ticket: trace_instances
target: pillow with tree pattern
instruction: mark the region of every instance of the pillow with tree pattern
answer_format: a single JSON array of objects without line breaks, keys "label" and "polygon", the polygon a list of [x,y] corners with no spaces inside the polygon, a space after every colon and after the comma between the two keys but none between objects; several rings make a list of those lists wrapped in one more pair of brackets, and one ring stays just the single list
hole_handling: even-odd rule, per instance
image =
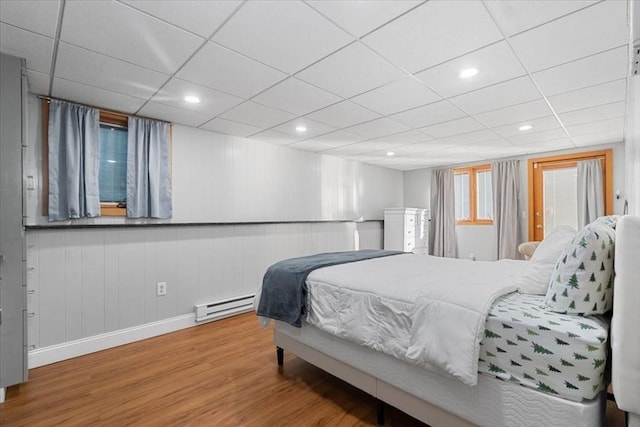
[{"label": "pillow with tree pattern", "polygon": [[571,314],[603,314],[612,308],[614,268],[615,230],[604,223],[596,221],[584,227],[565,247],[553,270],[545,299],[545,303],[548,309],[555,312]]}]

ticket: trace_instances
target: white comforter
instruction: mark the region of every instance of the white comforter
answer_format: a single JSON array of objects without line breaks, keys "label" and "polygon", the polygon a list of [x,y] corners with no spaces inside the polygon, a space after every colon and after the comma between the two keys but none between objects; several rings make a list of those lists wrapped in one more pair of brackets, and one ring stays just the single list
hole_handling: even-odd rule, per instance
[{"label": "white comforter", "polygon": [[415,255],[409,254],[369,260],[323,268],[312,272],[307,279],[309,293],[307,321],[326,332],[430,369],[440,370],[470,385],[476,385],[479,344],[483,336],[485,319],[491,305],[498,296],[514,291],[516,278],[523,270],[526,264],[521,261],[505,260],[494,262],[485,262]]}]

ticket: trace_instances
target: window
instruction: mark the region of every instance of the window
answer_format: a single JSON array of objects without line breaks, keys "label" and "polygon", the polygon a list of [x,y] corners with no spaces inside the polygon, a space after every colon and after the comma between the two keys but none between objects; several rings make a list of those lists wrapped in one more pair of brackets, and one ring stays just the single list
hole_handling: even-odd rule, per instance
[{"label": "window", "polygon": [[493,224],[493,204],[491,170],[491,165],[486,165],[458,168],[454,170],[454,180],[455,214],[457,224],[484,224],[489,225]]},{"label": "window", "polygon": [[127,117],[101,110],[99,135],[100,141],[100,167],[99,180],[101,211],[102,216],[126,216],[126,182],[127,168],[128,122]]}]

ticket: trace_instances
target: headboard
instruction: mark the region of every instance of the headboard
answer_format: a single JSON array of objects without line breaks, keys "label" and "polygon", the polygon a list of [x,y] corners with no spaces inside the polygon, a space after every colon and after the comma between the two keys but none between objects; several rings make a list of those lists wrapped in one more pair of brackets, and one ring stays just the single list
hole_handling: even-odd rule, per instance
[{"label": "headboard", "polygon": [[622,216],[618,222],[616,228],[615,271],[613,314],[611,326],[612,366],[612,386],[617,405],[622,410],[628,412],[628,425],[640,427],[640,216]]}]

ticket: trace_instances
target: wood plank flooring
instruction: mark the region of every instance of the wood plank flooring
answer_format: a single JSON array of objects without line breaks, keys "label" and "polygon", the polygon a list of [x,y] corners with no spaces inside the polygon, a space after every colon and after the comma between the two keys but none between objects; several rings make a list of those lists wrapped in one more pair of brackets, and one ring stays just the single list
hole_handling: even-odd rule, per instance
[{"label": "wood plank flooring", "polygon": [[[249,313],[31,370],[29,382],[9,389],[6,402],[0,405],[0,426],[25,426],[366,426],[376,425],[376,402],[372,397],[286,352],[284,369],[277,368],[271,330],[260,330],[254,314]],[[423,426],[425,425],[394,408],[386,406],[386,426]],[[608,412],[607,427],[623,426],[621,413],[612,406]]]}]

